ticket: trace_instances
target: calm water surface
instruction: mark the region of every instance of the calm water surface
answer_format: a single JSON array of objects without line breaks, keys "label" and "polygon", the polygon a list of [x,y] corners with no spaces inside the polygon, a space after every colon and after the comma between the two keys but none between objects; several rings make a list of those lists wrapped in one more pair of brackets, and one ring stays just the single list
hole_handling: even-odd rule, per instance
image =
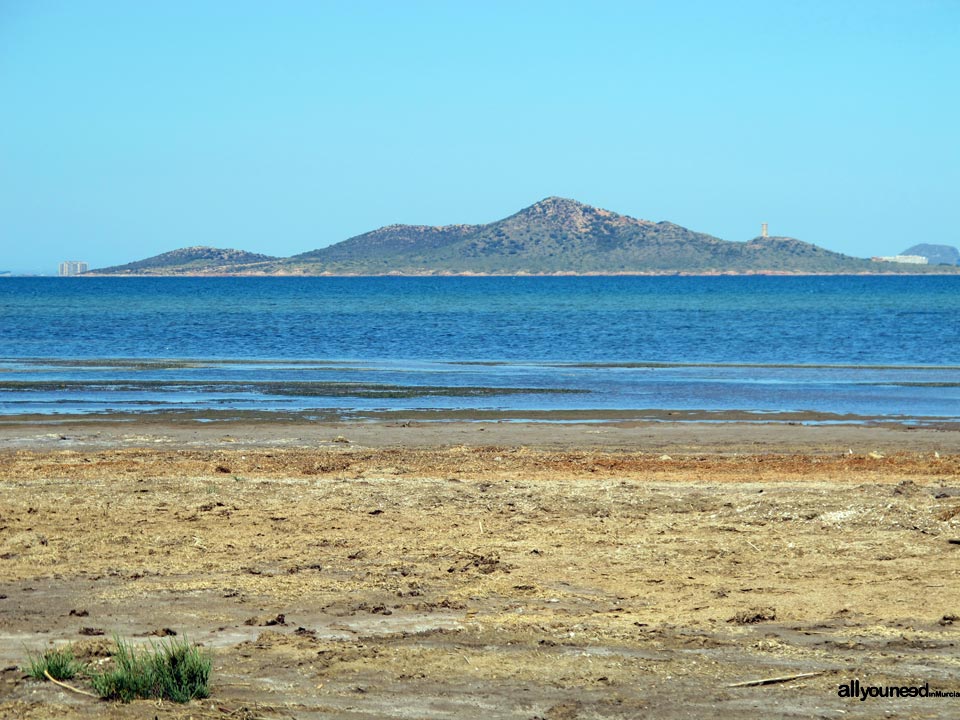
[{"label": "calm water surface", "polygon": [[594,277],[564,278],[0,278],[0,414],[134,412],[162,410],[336,412],[357,416],[381,410],[504,410],[519,416],[534,410],[630,410],[640,417],[652,410],[749,411],[758,415],[788,411],[901,419],[960,418],[960,277]]}]

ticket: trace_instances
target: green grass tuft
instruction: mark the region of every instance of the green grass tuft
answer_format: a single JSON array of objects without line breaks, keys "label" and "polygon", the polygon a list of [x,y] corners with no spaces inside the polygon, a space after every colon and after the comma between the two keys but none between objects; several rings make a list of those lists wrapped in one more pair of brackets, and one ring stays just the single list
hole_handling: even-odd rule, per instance
[{"label": "green grass tuft", "polygon": [[212,664],[210,658],[198,648],[190,645],[185,639],[163,641],[139,651],[117,637],[117,650],[114,655],[115,669],[91,677],[91,682],[96,692],[105,699],[118,699],[125,702],[138,698],[159,698],[181,703],[209,696],[209,678]]},{"label": "green grass tuft", "polygon": [[84,664],[77,660],[69,647],[61,649],[49,649],[39,656],[29,655],[29,666],[26,671],[30,677],[40,680],[46,680],[46,673],[57,680],[69,680],[85,669]]}]

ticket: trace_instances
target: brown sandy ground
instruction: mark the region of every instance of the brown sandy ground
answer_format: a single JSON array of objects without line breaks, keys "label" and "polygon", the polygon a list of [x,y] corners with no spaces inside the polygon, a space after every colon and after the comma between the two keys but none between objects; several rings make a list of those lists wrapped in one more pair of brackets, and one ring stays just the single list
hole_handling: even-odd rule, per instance
[{"label": "brown sandy ground", "polygon": [[[960,690],[960,543],[960,476],[956,432],[878,428],[803,428],[755,426],[484,426],[452,424],[440,426],[204,427],[121,425],[5,428],[0,434],[0,718],[547,718],[947,718],[960,716],[960,698],[846,700],[836,694],[845,681]],[[212,698],[182,706],[146,701],[112,705],[23,678],[26,653],[73,641],[90,662],[103,664],[112,633],[145,642],[167,628],[203,644],[214,656]],[[817,676],[760,687],[729,687],[740,681],[804,673]]]}]

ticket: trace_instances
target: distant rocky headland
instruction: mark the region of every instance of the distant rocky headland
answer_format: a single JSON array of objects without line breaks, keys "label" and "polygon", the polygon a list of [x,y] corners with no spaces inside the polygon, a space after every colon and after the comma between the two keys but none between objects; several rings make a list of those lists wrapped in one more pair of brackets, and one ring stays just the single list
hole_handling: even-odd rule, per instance
[{"label": "distant rocky headland", "polygon": [[900,255],[926,257],[929,264],[936,265],[960,265],[960,250],[950,245],[922,243],[913,246],[903,251]]},{"label": "distant rocky headland", "polygon": [[668,222],[652,222],[618,214],[569,199],[549,197],[503,220],[481,225],[391,225],[321,248],[283,259],[239,250],[192,246],[123,265],[91,270],[90,275],[166,276],[179,275],[241,276],[246,275],[302,276],[325,275],[532,275],[601,274],[869,274],[959,272],[957,267],[876,262],[841,254],[790,237],[757,237],[746,242],[727,241]]}]

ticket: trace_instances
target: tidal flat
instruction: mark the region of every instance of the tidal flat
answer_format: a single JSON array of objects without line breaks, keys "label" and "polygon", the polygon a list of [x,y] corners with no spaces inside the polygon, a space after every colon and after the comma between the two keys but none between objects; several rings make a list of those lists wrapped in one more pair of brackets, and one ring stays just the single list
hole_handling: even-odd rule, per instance
[{"label": "tidal flat", "polygon": [[[960,511],[960,432],[942,428],[721,423],[271,422],[197,423],[168,418],[151,422],[67,421],[50,427],[29,422],[0,425],[0,715],[25,718],[284,717],[604,718],[705,716],[786,717],[953,717],[952,699],[841,699],[836,688],[852,678],[883,685],[923,684],[956,691],[958,626]],[[26,653],[71,643],[82,659],[108,665],[112,634],[142,643],[171,632],[203,644],[214,658],[210,699],[183,706],[142,701],[116,706],[23,677]],[[799,676],[773,685],[730,687],[746,680]]]}]

